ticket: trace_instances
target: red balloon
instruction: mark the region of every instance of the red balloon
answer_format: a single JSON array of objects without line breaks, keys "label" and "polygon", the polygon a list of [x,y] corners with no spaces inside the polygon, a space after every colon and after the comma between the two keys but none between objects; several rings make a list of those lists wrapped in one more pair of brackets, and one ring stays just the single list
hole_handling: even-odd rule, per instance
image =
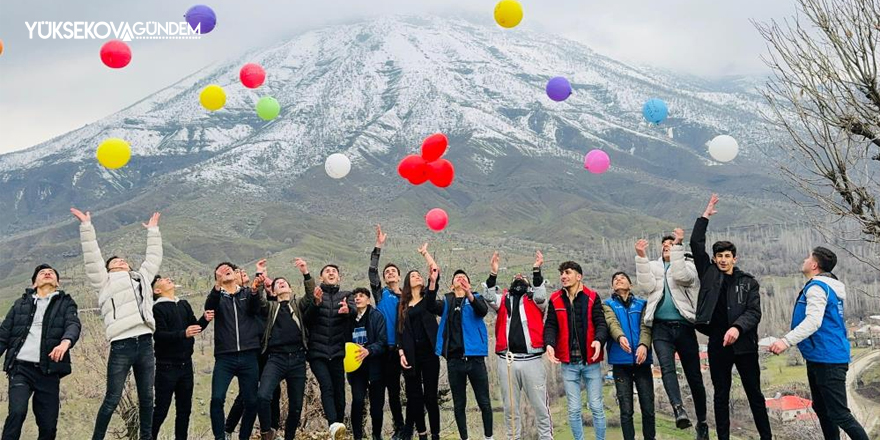
[{"label": "red balloon", "polygon": [[422,147],[422,158],[427,162],[432,162],[440,158],[446,151],[448,144],[448,139],[443,133],[437,133],[427,137],[423,142]]},{"label": "red balloon", "polygon": [[120,40],[110,40],[101,47],[100,56],[103,63],[108,67],[118,69],[127,66],[130,62],[132,54],[128,45]]},{"label": "red balloon", "polygon": [[240,71],[240,80],[245,87],[253,89],[259,87],[264,83],[266,76],[266,72],[260,65],[253,63],[248,63],[243,66]]},{"label": "red balloon", "polygon": [[428,168],[426,162],[419,155],[407,155],[400,163],[398,167],[398,172],[400,176],[408,180],[415,185],[419,185],[428,180]]},{"label": "red balloon", "polygon": [[427,212],[425,219],[427,226],[432,230],[436,232],[442,231],[446,227],[448,223],[448,215],[443,209],[439,208],[434,208]]},{"label": "red balloon", "polygon": [[438,160],[427,164],[429,177],[431,182],[438,187],[443,188],[448,187],[454,181],[454,168],[451,162],[445,159],[440,159]]}]

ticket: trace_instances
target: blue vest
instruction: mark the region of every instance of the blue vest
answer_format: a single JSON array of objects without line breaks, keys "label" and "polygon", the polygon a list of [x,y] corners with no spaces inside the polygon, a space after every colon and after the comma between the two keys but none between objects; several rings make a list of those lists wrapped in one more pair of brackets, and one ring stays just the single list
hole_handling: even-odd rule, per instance
[{"label": "blue vest", "polygon": [[[462,323],[464,350],[464,355],[468,357],[475,356],[488,356],[488,334],[486,325],[483,319],[475,314],[474,309],[466,298],[462,303]],[[444,297],[444,307],[437,334],[435,352],[438,357],[443,355],[444,342],[446,334],[446,323],[450,306],[450,302]],[[475,298],[481,298],[480,294],[474,293]]]},{"label": "blue vest", "polygon": [[802,355],[807,361],[819,363],[826,363],[845,364],[850,362],[850,344],[847,338],[847,333],[844,318],[844,303],[830,286],[821,281],[813,279],[806,284],[800,293],[794,308],[791,327],[793,329],[799,325],[805,318],[807,305],[806,292],[810,287],[817,286],[823,289],[827,297],[827,301],[822,322],[818,330],[809,337],[797,344]]},{"label": "blue vest", "polygon": [[[616,317],[620,324],[625,336],[629,342],[632,349],[632,353],[626,353],[621,347],[618,341],[611,341],[607,344],[608,358],[608,363],[614,365],[636,365],[636,351],[639,345],[640,331],[640,326],[647,301],[643,299],[635,297],[631,297],[629,309],[624,304],[616,300],[612,297],[604,301],[604,304],[609,306],[614,312]],[[650,348],[649,346],[648,355],[643,365],[648,365],[652,364],[652,357]]]},{"label": "blue vest", "polygon": [[392,291],[386,287],[383,290],[382,299],[377,303],[376,308],[378,309],[385,319],[387,335],[387,346],[396,346],[396,337],[399,297]]}]

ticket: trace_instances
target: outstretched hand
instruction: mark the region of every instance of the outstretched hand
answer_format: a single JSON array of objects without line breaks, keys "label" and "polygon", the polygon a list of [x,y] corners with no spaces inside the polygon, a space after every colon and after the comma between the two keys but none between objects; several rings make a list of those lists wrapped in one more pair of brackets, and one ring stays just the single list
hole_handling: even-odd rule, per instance
[{"label": "outstretched hand", "polygon": [[427,254],[428,250],[428,244],[426,241],[423,245],[418,248],[418,252],[423,256],[424,256]]},{"label": "outstretched hand", "polygon": [[673,232],[675,237],[674,244],[678,245],[683,243],[684,239],[684,230],[681,228],[675,228]]},{"label": "outstretched hand", "polygon": [[499,255],[497,251],[495,251],[492,256],[490,260],[490,267],[491,273],[496,275],[498,274],[500,259]]},{"label": "outstretched hand", "polygon": [[376,226],[376,243],[375,247],[380,248],[383,246],[386,240],[387,236],[387,234],[382,231],[381,226],[382,225],[378,224]]},{"label": "outstretched hand", "polygon": [[268,273],[267,272],[267,260],[265,259],[260,259],[256,264],[256,269],[257,273],[264,274]]},{"label": "outstretched hand", "polygon": [[533,267],[537,267],[539,268],[542,266],[544,262],[544,258],[542,253],[540,250],[536,250],[535,258],[536,258],[535,262]]},{"label": "outstretched hand", "polygon": [[713,193],[710,198],[710,200],[702,216],[708,219],[708,218],[717,213],[716,205],[720,199],[717,194]]},{"label": "outstretched hand", "polygon": [[294,262],[294,264],[300,271],[303,275],[307,274],[308,273],[308,269],[307,264],[302,258],[296,258]]},{"label": "outstretched hand", "polygon": [[84,223],[89,222],[90,222],[90,212],[83,213],[83,212],[77,209],[72,207],[70,210],[73,215],[80,221]]},{"label": "outstretched hand", "polygon": [[161,214],[158,212],[154,212],[153,214],[147,223],[143,223],[142,225],[147,229],[151,228],[158,227],[158,225],[159,219]]},{"label": "outstretched hand", "polygon": [[635,245],[635,249],[637,256],[644,258],[646,258],[646,250],[648,246],[648,241],[644,239],[641,239],[637,241]]}]

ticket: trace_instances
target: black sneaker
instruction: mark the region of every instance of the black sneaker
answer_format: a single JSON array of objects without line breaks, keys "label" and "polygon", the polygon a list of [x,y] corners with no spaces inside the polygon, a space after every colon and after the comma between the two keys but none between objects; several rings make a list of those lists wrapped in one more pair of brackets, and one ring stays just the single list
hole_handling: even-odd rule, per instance
[{"label": "black sneaker", "polygon": [[678,405],[673,408],[676,424],[677,429],[686,429],[692,426],[685,409],[684,409],[682,405]]},{"label": "black sneaker", "polygon": [[709,428],[707,422],[698,422],[696,429],[696,440],[709,440]]}]

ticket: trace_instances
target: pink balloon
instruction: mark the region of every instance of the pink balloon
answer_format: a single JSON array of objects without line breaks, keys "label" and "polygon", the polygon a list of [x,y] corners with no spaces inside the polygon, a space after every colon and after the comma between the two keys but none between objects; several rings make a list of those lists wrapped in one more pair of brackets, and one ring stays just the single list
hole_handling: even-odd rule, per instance
[{"label": "pink balloon", "polygon": [[264,83],[266,76],[266,72],[260,65],[253,63],[247,63],[240,70],[240,79],[243,85],[248,88],[258,88]]},{"label": "pink balloon", "polygon": [[596,174],[601,174],[608,170],[610,166],[610,158],[603,150],[595,149],[587,153],[584,160],[584,168],[590,172]]},{"label": "pink balloon", "polygon": [[447,214],[443,209],[439,208],[436,208],[429,210],[425,217],[426,223],[428,227],[432,230],[436,232],[442,231],[446,227],[448,223],[448,218]]}]

